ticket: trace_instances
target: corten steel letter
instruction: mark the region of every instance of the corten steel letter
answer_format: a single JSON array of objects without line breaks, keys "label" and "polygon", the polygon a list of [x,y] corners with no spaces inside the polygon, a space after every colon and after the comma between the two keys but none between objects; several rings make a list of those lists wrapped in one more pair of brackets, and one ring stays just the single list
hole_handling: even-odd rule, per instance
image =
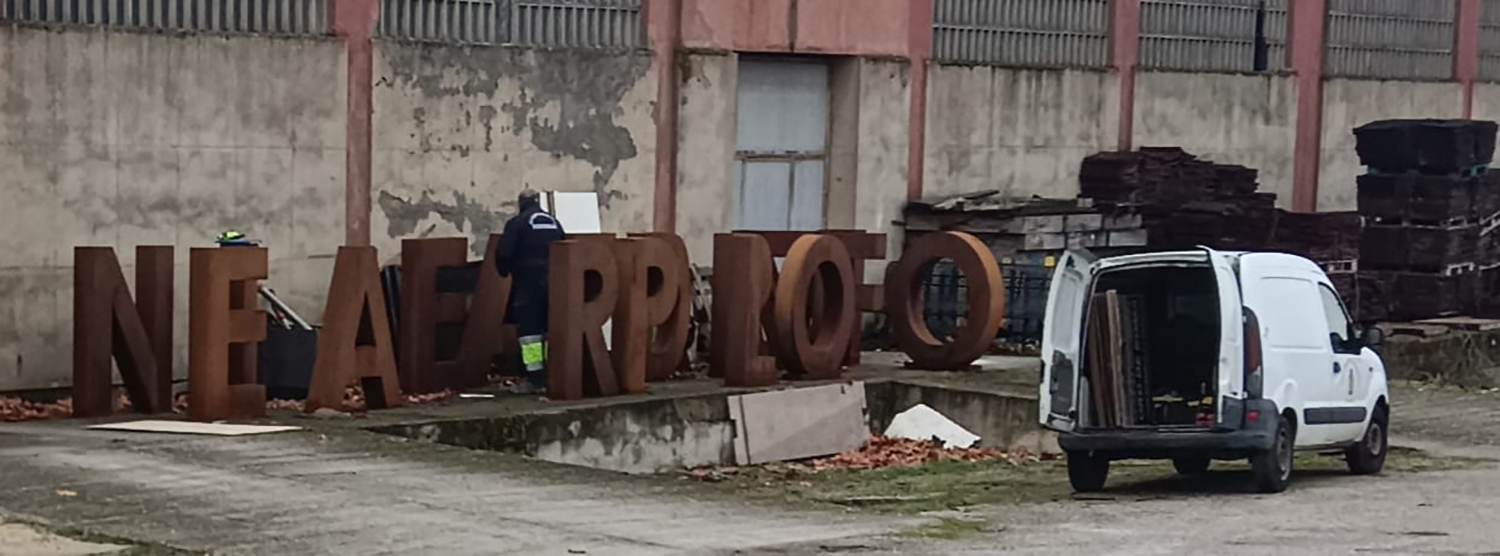
[{"label": "corten steel letter", "polygon": [[437,346],[437,330],[440,325],[463,323],[466,317],[466,295],[437,292],[437,275],[439,268],[463,266],[467,263],[468,240],[464,238],[403,239],[402,253],[398,372],[402,390],[408,393],[423,394],[441,391],[458,385],[459,363],[455,361],[441,361]]},{"label": "corten steel letter", "polygon": [[720,234],[715,236],[714,251],[713,296],[711,341],[711,367],[719,370],[729,387],[756,387],[776,384],[779,380],[775,358],[763,355],[763,322],[772,297],[774,282],[771,252],[764,237],[752,234]]},{"label": "corten steel letter", "polygon": [[[254,383],[255,369],[242,368],[254,359],[243,355],[247,351],[253,353],[254,345],[266,337],[266,320],[264,312],[255,308],[257,297],[245,293],[252,291],[256,281],[266,279],[268,254],[266,249],[258,247],[193,248],[190,253],[189,392],[189,418],[198,421],[259,418],[265,415],[265,388]],[[245,347],[232,350],[237,344]]]},{"label": "corten steel letter", "polygon": [[463,368],[461,384],[466,387],[475,387],[487,384],[489,371],[495,356],[507,349],[504,321],[511,289],[512,279],[499,276],[494,259],[501,235],[493,233],[489,238],[484,257],[479,270],[479,278],[470,306],[462,337],[459,359]]},{"label": "corten steel letter", "polygon": [[[932,370],[962,370],[987,351],[1002,324],[1004,312],[1004,287],[998,265],[988,247],[972,235],[958,232],[937,232],[924,235],[908,242],[902,258],[887,269],[886,288],[886,306],[892,333],[898,347],[913,360],[911,367]],[[935,263],[944,259],[952,261],[962,273],[967,283],[968,315],[949,343],[936,338],[926,326],[923,311],[924,303],[922,289],[923,275]]]},{"label": "corten steel letter", "polygon": [[[687,360],[685,356],[692,316],[693,288],[689,257],[685,243],[680,236],[670,233],[650,233],[646,234],[632,234],[632,237],[650,238],[662,241],[670,250],[670,259],[662,269],[661,295],[648,294],[651,307],[649,321],[655,331],[648,356],[647,381],[660,381],[669,379],[675,371],[685,366]],[[658,311],[666,311],[664,318]],[[666,278],[670,274],[677,278]],[[670,284],[676,284],[674,291]]]},{"label": "corten steel letter", "polygon": [[619,393],[618,380],[603,339],[602,327],[616,307],[618,266],[611,251],[612,243],[593,239],[564,241],[551,244],[549,258],[548,397],[559,400],[575,400],[586,396],[613,396]]},{"label": "corten steel letter", "polygon": [[[859,311],[882,311],[884,307],[884,289],[882,285],[864,284],[866,260],[885,260],[887,253],[887,238],[885,234],[871,233],[859,230],[829,230],[817,233],[837,238],[843,243],[851,258],[851,266],[856,286],[855,305]],[[795,241],[814,232],[789,231],[738,232],[739,233],[754,233],[767,239],[773,257],[786,257]],[[856,323],[856,332],[851,335],[849,349],[844,362],[848,366],[858,365],[860,361],[861,345],[860,323]],[[821,295],[821,287],[814,287],[814,297]],[[821,304],[815,300],[815,306]]]},{"label": "corten steel letter", "polygon": [[317,352],[305,410],[310,412],[320,408],[341,409],[346,387],[358,383],[364,391],[367,405],[372,410],[403,405],[383,293],[379,280],[378,257],[375,247],[344,247],[338,251],[318,341]]},{"label": "corten steel letter", "polygon": [[[841,375],[850,340],[855,330],[854,280],[849,254],[842,242],[832,236],[808,235],[794,243],[783,265],[782,275],[776,286],[775,300],[776,330],[780,352],[786,356],[789,370],[800,378],[814,380],[834,379]],[[814,287],[822,288],[822,295],[814,295]]]},{"label": "corten steel letter", "polygon": [[646,368],[649,339],[647,293],[648,279],[642,265],[644,261],[645,239],[618,239],[613,241],[613,253],[617,267],[617,296],[611,330],[612,363],[616,371],[621,392],[626,394],[641,393],[646,390]]},{"label": "corten steel letter", "polygon": [[113,412],[112,359],[117,362],[133,410],[142,413],[157,413],[171,410],[172,350],[173,248],[169,246],[143,246],[137,248],[136,286],[138,303],[133,302],[113,249],[108,247],[75,247],[74,345],[72,397],[74,417],[106,416]]}]

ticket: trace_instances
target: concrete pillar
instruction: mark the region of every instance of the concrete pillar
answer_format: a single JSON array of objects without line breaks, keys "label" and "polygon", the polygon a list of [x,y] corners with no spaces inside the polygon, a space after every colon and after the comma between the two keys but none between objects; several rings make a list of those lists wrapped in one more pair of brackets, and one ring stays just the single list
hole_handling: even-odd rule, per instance
[{"label": "concrete pillar", "polygon": [[379,6],[376,0],[332,0],[329,5],[333,33],[344,40],[347,68],[346,159],[346,246],[370,246],[371,191],[371,138],[373,51],[371,37]]},{"label": "concrete pillar", "polygon": [[1454,66],[1454,77],[1459,83],[1463,92],[1463,108],[1462,113],[1464,118],[1472,118],[1475,83],[1478,77],[1479,63],[1479,51],[1481,24],[1481,0],[1457,0],[1455,28]]},{"label": "concrete pillar", "polygon": [[907,200],[919,200],[923,194],[923,181],[925,154],[926,110],[928,64],[931,54],[934,2],[930,0],[908,0],[908,43],[907,48],[911,71],[911,85],[907,177]]},{"label": "concrete pillar", "polygon": [[1109,55],[1111,69],[1116,73],[1120,87],[1119,96],[1119,122],[1117,148],[1121,151],[1133,150],[1133,131],[1135,80],[1139,57],[1141,0],[1111,0],[1109,15]]},{"label": "concrete pillar", "polygon": [[682,0],[646,0],[643,7],[645,11],[658,84],[655,118],[656,133],[653,229],[657,232],[674,232],[676,227],[676,185],[678,142],[678,120],[680,101],[676,54],[682,42]]},{"label": "concrete pillar", "polygon": [[1297,0],[1289,4],[1288,45],[1289,66],[1293,72],[1297,93],[1297,116],[1295,136],[1292,209],[1298,212],[1317,212],[1321,147],[1323,96],[1323,72],[1325,45],[1326,0]]}]

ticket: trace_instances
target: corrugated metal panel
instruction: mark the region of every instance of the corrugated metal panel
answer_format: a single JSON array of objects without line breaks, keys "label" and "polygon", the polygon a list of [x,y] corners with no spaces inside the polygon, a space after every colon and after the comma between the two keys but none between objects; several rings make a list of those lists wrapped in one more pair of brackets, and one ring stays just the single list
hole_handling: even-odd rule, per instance
[{"label": "corrugated metal panel", "polygon": [[1328,0],[1326,71],[1328,76],[1386,79],[1446,80],[1452,78],[1455,4],[1452,0]]},{"label": "corrugated metal panel", "polygon": [[513,44],[546,47],[594,48],[607,49],[640,47],[644,45],[641,12],[641,0],[382,0],[382,11],[376,34],[385,37],[454,43]]},{"label": "corrugated metal panel", "polygon": [[1500,0],[1481,0],[1481,14],[1479,78],[1486,81],[1500,82]]},{"label": "corrugated metal panel", "polygon": [[1108,0],[934,0],[933,58],[938,61],[1034,67],[1075,67],[1098,68],[1107,66],[1107,40]]},{"label": "corrugated metal panel", "polygon": [[0,0],[0,19],[24,22],[98,26],[167,31],[207,31],[273,34],[323,35],[328,32],[328,0]]},{"label": "corrugated metal panel", "polygon": [[[1142,4],[1141,63],[1142,68],[1196,71],[1253,72],[1285,69],[1286,0],[1147,0]],[[1257,49],[1262,50],[1258,61]]]}]

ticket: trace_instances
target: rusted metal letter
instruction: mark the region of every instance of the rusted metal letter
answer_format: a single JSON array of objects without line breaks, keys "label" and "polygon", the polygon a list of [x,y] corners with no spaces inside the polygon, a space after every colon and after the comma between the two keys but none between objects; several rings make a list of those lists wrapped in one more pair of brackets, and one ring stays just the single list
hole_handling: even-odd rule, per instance
[{"label": "rusted metal letter", "polygon": [[256,281],[265,279],[268,271],[268,251],[259,247],[193,248],[190,253],[189,390],[189,418],[198,421],[259,418],[265,416],[265,389],[255,383],[254,346],[266,337],[266,320],[264,312],[257,309]]},{"label": "rusted metal letter", "polygon": [[[660,290],[648,293],[649,323],[655,330],[648,357],[647,381],[660,381],[668,379],[686,364],[686,351],[692,316],[693,288],[693,277],[686,245],[680,236],[670,233],[631,234],[631,236],[661,240],[669,250],[665,253],[668,258],[662,262],[660,285],[653,283],[653,287]],[[659,247],[647,247],[651,251],[657,251]]]},{"label": "rusted metal letter", "polygon": [[321,408],[341,409],[345,388],[358,383],[365,393],[367,406],[373,410],[403,405],[383,293],[379,282],[378,257],[375,247],[339,247],[330,285],[306,407],[308,412]]},{"label": "rusted metal letter", "polygon": [[137,301],[133,303],[114,250],[108,247],[75,247],[73,395],[73,415],[77,417],[107,416],[113,412],[112,359],[117,362],[133,410],[142,413],[157,413],[171,410],[172,350],[173,248],[169,246],[143,246],[137,248],[136,277]]},{"label": "rusted metal letter", "polygon": [[[1004,312],[1004,287],[998,265],[988,247],[974,236],[959,232],[937,232],[918,237],[908,242],[902,258],[887,269],[886,286],[886,307],[891,330],[898,347],[913,359],[911,367],[930,370],[963,370],[988,350],[1002,324]],[[927,327],[924,319],[922,287],[923,274],[932,264],[944,259],[952,261],[967,280],[968,317],[954,333],[951,341],[944,341],[935,337]]]},{"label": "rusted metal letter", "polygon": [[612,253],[610,242],[592,239],[562,241],[551,245],[549,257],[548,397],[558,400],[575,400],[586,396],[612,396],[619,393],[619,383],[603,338],[602,327],[616,307],[619,269]]},{"label": "rusted metal letter", "polygon": [[[851,258],[851,267],[856,285],[855,304],[858,311],[882,311],[884,306],[883,285],[864,284],[866,262],[884,260],[887,255],[887,238],[885,234],[871,233],[859,230],[829,230],[817,233],[834,237],[843,242]],[[776,257],[787,257],[792,245],[799,239],[816,232],[790,231],[735,232],[738,233],[752,233],[766,238],[772,255]],[[860,361],[861,343],[860,325],[856,322],[855,333],[851,335],[849,348],[844,363],[848,366],[858,365]],[[813,317],[823,304],[819,298],[823,290],[815,277],[812,289]]]},{"label": "rusted metal letter", "polygon": [[[776,329],[780,351],[787,359],[789,371],[803,379],[818,380],[834,379],[841,375],[850,340],[856,328],[855,285],[849,254],[841,241],[831,236],[811,235],[799,239],[794,243],[783,265],[782,275],[777,284],[775,298]],[[821,288],[821,295],[814,295],[814,287]]]},{"label": "rusted metal letter", "polygon": [[461,385],[465,387],[476,387],[486,384],[494,358],[512,346],[507,343],[504,321],[511,289],[512,279],[499,276],[494,259],[501,235],[493,233],[489,238],[475,291],[471,300],[462,337],[459,358],[462,368]]},{"label": "rusted metal letter", "polygon": [[713,297],[711,341],[711,368],[719,369],[729,387],[754,387],[776,384],[779,380],[775,358],[763,355],[766,348],[763,339],[765,319],[774,287],[774,268],[769,247],[763,237],[751,234],[720,234],[715,236],[714,252]]},{"label": "rusted metal letter", "polygon": [[440,325],[461,325],[467,317],[466,296],[462,294],[440,293],[437,289],[438,268],[464,266],[467,262],[468,239],[464,238],[403,239],[402,248],[400,319],[398,334],[400,338],[398,369],[402,391],[417,394],[431,393],[458,386],[456,375],[460,374],[460,363],[438,353],[437,332]]}]

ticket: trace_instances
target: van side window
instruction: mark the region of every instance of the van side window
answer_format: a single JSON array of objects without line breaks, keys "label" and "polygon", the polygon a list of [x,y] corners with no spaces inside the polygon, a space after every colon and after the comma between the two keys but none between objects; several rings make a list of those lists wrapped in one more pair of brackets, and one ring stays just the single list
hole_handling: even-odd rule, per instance
[{"label": "van side window", "polygon": [[1320,285],[1319,289],[1321,294],[1322,301],[1329,328],[1329,334],[1335,351],[1341,350],[1350,340],[1351,321],[1340,300],[1336,293],[1326,285]]}]

